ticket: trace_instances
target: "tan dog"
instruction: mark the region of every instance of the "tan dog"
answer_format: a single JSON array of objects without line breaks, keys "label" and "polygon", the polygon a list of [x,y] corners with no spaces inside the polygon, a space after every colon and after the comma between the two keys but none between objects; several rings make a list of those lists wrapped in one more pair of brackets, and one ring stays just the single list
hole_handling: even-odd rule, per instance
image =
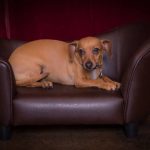
[{"label": "tan dog", "polygon": [[87,37],[80,40],[70,43],[54,40],[38,40],[34,41],[24,44],[16,49],[12,54],[9,59],[11,65],[15,75],[16,83],[19,86],[36,87],[40,87],[47,88],[53,86],[53,82],[68,85],[74,85],[77,87],[96,87],[107,90],[114,90],[119,88],[120,84],[111,80],[107,77],[102,76],[103,62],[103,52],[106,51],[111,55],[111,42],[107,40],[100,40],[94,37]]}]

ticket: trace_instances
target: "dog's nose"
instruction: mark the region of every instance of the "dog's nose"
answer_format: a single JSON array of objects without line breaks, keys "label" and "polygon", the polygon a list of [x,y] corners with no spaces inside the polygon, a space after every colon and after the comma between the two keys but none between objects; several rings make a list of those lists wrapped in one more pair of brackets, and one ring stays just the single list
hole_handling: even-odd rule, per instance
[{"label": "dog's nose", "polygon": [[93,65],[94,64],[90,61],[88,61],[88,63],[87,61],[85,65],[87,69],[92,69]]}]

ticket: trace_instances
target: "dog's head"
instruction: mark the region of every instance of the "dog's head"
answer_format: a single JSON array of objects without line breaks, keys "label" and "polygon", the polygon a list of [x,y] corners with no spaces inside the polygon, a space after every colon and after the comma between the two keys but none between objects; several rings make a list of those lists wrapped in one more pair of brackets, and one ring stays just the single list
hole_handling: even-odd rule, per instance
[{"label": "dog's head", "polygon": [[103,54],[105,50],[111,57],[111,49],[112,45],[110,41],[108,40],[101,40],[95,37],[86,37],[79,40],[80,41],[75,41],[69,44],[70,56],[70,61],[73,62],[74,58],[74,57],[78,57],[77,58],[79,62],[83,67],[86,71],[92,71],[97,68],[102,68],[103,64]]}]

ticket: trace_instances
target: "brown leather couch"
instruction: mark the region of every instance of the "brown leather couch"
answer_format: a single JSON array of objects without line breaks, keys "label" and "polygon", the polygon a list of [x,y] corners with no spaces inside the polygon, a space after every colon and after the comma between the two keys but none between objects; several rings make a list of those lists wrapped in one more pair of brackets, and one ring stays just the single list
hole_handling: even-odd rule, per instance
[{"label": "brown leather couch", "polygon": [[[111,59],[104,55],[104,74],[121,83],[122,85],[121,90],[113,92],[106,91],[95,88],[78,89],[72,86],[67,86],[55,84],[53,89],[32,88],[20,87],[16,87],[13,73],[10,65],[7,61],[12,51],[18,46],[24,43],[24,41],[12,40],[0,40],[0,139],[9,139],[11,135],[11,130],[13,126],[30,125],[89,125],[93,124],[102,125],[121,125],[124,127],[126,135],[129,137],[133,137],[137,135],[138,124],[150,114],[150,25],[148,24],[139,23],[125,26],[101,35],[99,37],[112,40],[113,46],[112,51],[113,55]],[[58,68],[62,66],[58,66]]]}]

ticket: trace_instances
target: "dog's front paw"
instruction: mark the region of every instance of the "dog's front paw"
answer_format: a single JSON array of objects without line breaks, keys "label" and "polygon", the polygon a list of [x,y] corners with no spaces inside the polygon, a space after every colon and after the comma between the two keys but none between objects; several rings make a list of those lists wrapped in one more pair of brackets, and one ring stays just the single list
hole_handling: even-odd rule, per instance
[{"label": "dog's front paw", "polygon": [[112,91],[118,90],[120,88],[121,84],[117,82],[109,82],[111,83],[107,83],[104,88],[105,90]]},{"label": "dog's front paw", "polygon": [[107,87],[106,90],[111,91],[117,90],[116,89],[116,84],[110,83],[105,87]]},{"label": "dog's front paw", "polygon": [[114,82],[116,86],[116,89],[120,89],[121,85],[119,82]]}]

